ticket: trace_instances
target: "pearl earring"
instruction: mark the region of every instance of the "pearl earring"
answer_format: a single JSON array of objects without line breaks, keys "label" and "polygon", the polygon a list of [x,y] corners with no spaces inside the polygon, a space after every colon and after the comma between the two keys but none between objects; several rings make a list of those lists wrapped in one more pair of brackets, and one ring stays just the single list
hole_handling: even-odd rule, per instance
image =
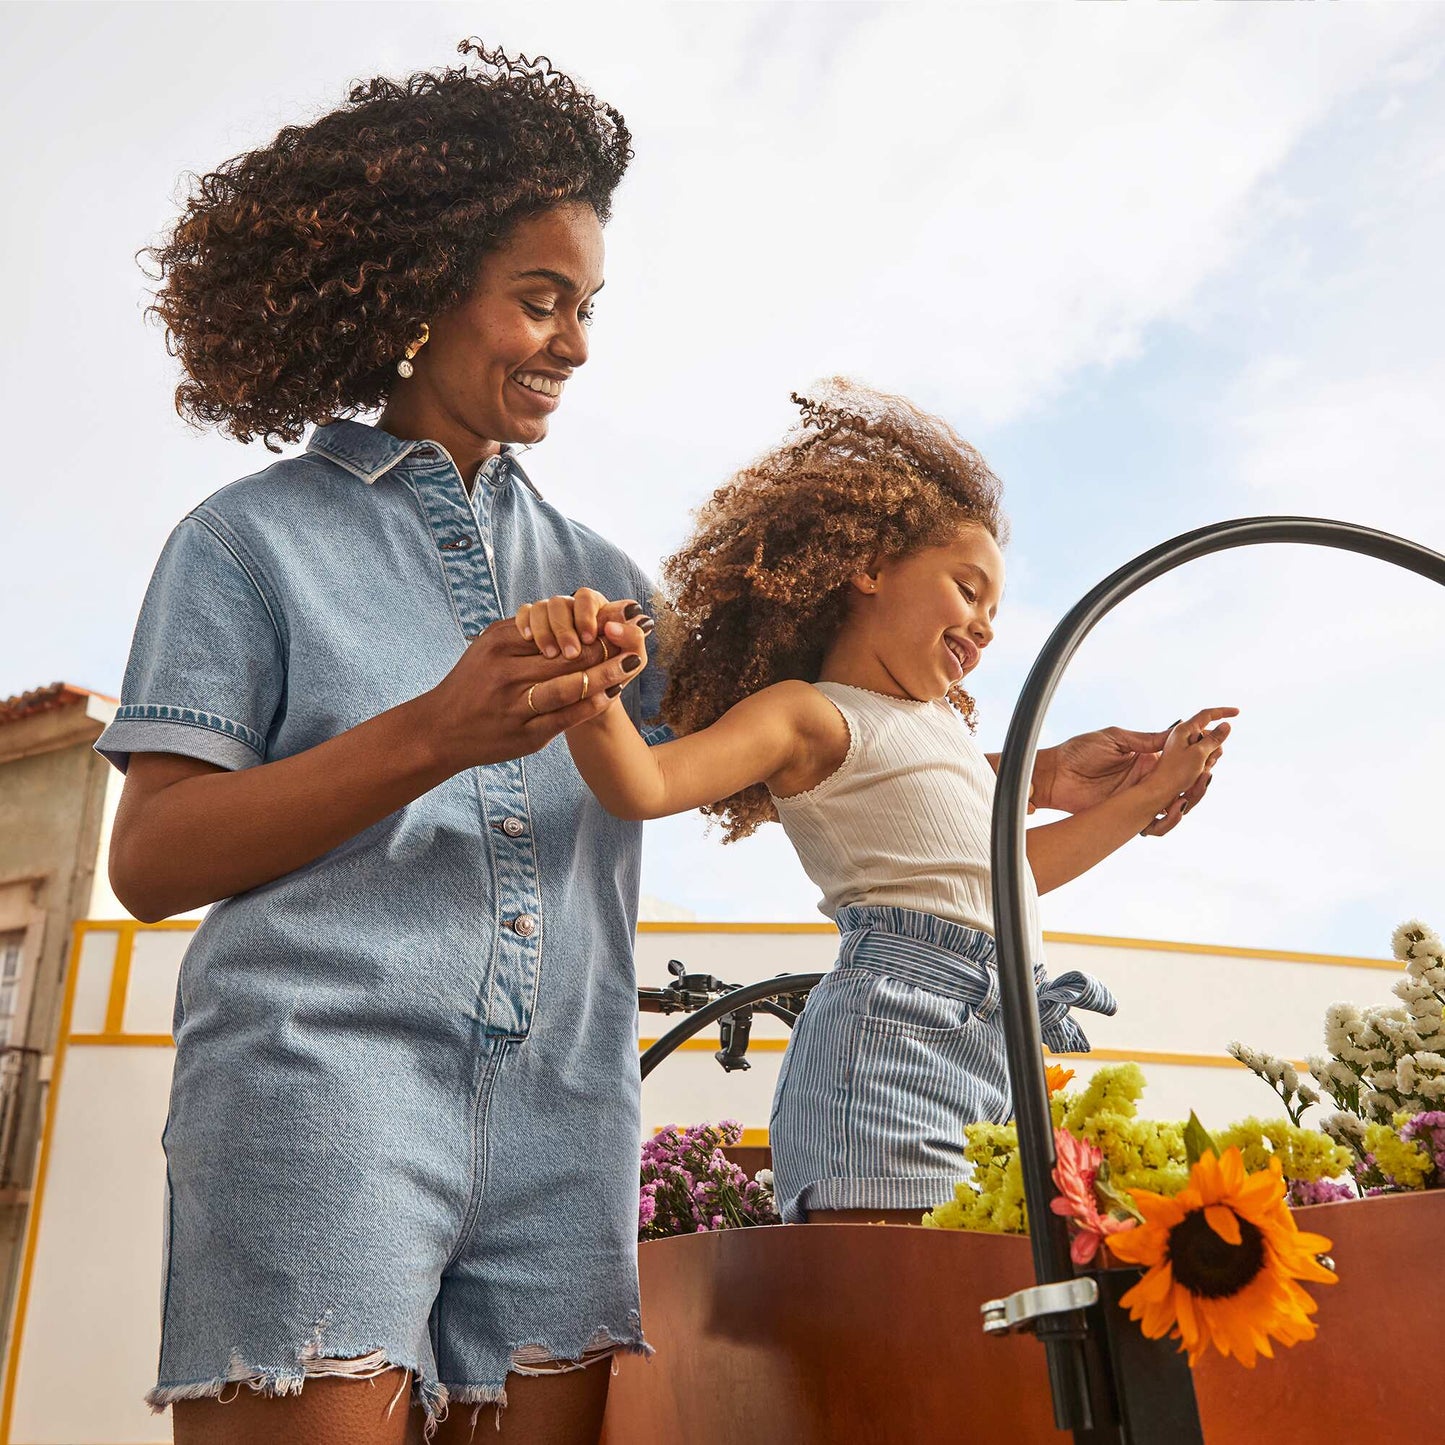
[{"label": "pearl earring", "polygon": [[398,375],[405,379],[411,377],[415,371],[412,360],[429,339],[429,326],[423,323],[419,337],[407,347],[404,357],[397,364],[396,368]]}]

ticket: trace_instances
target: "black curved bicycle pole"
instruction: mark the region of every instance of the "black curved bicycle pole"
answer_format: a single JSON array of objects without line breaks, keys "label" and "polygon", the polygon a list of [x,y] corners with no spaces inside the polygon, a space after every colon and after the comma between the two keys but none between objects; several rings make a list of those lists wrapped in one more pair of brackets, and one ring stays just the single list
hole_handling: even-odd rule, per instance
[{"label": "black curved bicycle pole", "polygon": [[783,975],[731,990],[691,1013],[661,1036],[640,1057],[640,1074],[643,1079],[686,1040],[737,1009],[777,996],[810,990],[825,976],[820,973]]},{"label": "black curved bicycle pole", "polygon": [[[1154,580],[1191,561],[1233,548],[1268,543],[1295,543],[1330,547],[1377,558],[1445,585],[1445,557],[1406,539],[1349,523],[1308,517],[1259,517],[1225,521],[1182,534],[1138,556],[1097,585],[1059,623],[1033,665],[1014,710],[1000,759],[992,828],[992,884],[1002,1011],[1036,1278],[1040,1285],[1073,1279],[1067,1221],[1051,1212],[1055,1157],[1038,1014],[1031,965],[1023,883],[1027,866],[1025,821],[1028,790],[1044,716],[1070,660],[1094,626],[1119,603]],[[1036,1330],[1047,1349],[1057,1426],[1097,1440],[1094,1429],[1105,1424],[1113,1412],[1109,1400],[1091,1399],[1086,1362],[1087,1318],[1078,1313],[1040,1317]],[[1128,1386],[1114,1371],[1121,1390]]]}]

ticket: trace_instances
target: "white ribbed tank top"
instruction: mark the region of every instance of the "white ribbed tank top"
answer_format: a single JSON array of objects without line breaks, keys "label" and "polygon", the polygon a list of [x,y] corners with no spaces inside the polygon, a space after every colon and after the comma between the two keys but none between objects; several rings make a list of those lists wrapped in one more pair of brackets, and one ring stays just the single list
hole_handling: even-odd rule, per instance
[{"label": "white ribbed tank top", "polygon": [[[994,771],[949,703],[897,699],[846,684],[822,682],[813,685],[834,704],[848,726],[851,744],[840,767],[810,791],[774,800],[779,818],[809,877],[822,891],[819,909],[830,918],[846,905],[899,907],[928,913],[994,935],[990,878],[990,826],[995,784]],[[1031,872],[1024,879],[1031,940],[1040,949],[1037,893]]]}]

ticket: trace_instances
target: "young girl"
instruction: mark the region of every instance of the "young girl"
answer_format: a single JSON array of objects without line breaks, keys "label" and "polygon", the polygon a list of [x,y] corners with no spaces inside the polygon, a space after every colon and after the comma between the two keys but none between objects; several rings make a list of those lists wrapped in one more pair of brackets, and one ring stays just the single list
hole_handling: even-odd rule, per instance
[{"label": "young girl", "polygon": [[[740,473],[703,508],[697,534],[665,567],[676,609],[663,640],[671,674],[662,714],[683,737],[649,749],[624,710],[613,708],[567,731],[574,761],[605,807],[621,818],[648,819],[699,807],[722,820],[728,842],[779,819],[843,937],[837,966],[812,994],[783,1061],[771,1118],[776,1186],[784,1219],[863,1218],[916,1222],[920,1211],[944,1201],[967,1169],[962,1153],[964,1124],[1012,1114],[998,999],[988,859],[994,772],[971,738],[973,705],[962,685],[991,641],[1004,583],[999,485],[977,453],[942,423],[902,401],[838,383],[803,405],[804,426],[787,442]],[[1175,726],[1151,770],[1080,814],[1028,832],[1028,900],[1037,938],[1037,895],[1070,881],[1147,828],[1184,793],[1198,797],[1237,710],[1215,707]],[[1114,1013],[1114,1000],[1099,983],[1075,972],[1049,982],[1035,954],[1044,1040],[1057,1051],[1089,1047],[1069,1008]],[[551,616],[529,607],[517,619],[525,635],[551,646]]]}]

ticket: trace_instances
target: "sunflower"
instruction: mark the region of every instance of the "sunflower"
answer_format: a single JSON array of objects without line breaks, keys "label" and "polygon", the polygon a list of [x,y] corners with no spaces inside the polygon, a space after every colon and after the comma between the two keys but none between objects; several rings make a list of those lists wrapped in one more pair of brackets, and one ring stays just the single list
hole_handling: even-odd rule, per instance
[{"label": "sunflower", "polygon": [[1231,1147],[1220,1157],[1207,1150],[1191,1169],[1188,1185],[1172,1198],[1139,1189],[1130,1192],[1145,1221],[1138,1228],[1109,1238],[1109,1247],[1118,1260],[1148,1267],[1145,1277],[1120,1299],[1148,1338],[1178,1338],[1192,1365],[1210,1345],[1252,1368],[1259,1353],[1272,1359],[1271,1339],[1288,1346],[1314,1337],[1316,1304],[1296,1281],[1336,1282],[1337,1276],[1315,1258],[1332,1247],[1324,1236],[1299,1231],[1285,1201],[1285,1184],[1277,1160],[1271,1160],[1269,1169],[1247,1176],[1238,1147]]}]

